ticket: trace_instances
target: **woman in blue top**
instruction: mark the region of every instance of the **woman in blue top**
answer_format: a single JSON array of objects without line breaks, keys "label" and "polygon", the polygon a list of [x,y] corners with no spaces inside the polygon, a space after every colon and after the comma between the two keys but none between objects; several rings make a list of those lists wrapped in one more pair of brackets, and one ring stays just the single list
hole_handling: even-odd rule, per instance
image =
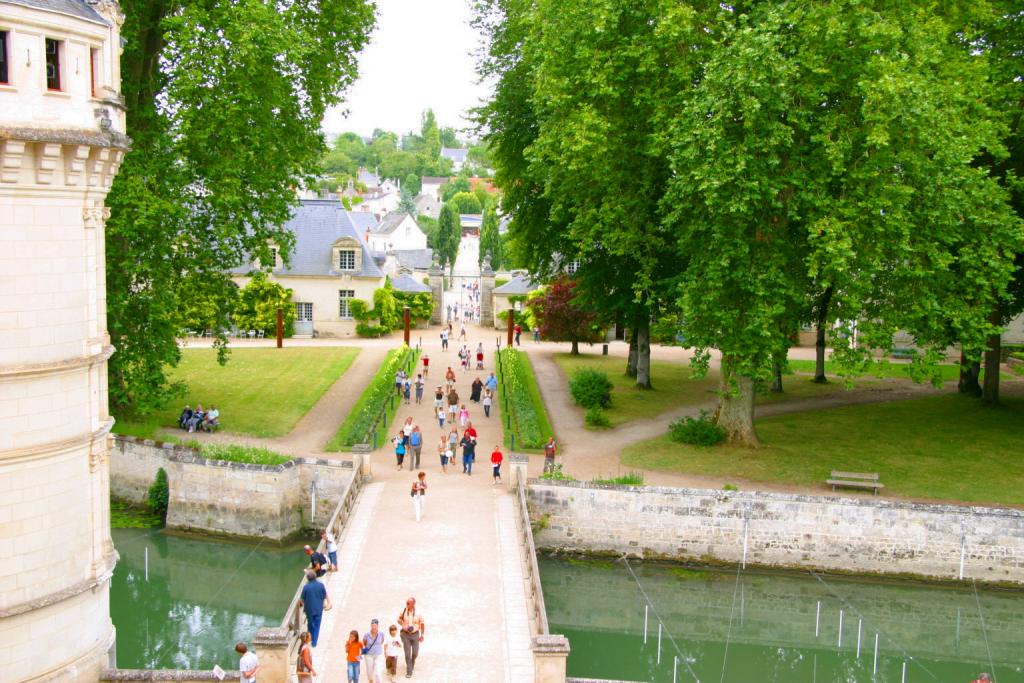
[{"label": "woman in blue top", "polygon": [[395,452],[397,464],[397,468],[400,472],[403,468],[403,464],[406,451],[404,435],[400,432],[394,441],[395,445]]}]

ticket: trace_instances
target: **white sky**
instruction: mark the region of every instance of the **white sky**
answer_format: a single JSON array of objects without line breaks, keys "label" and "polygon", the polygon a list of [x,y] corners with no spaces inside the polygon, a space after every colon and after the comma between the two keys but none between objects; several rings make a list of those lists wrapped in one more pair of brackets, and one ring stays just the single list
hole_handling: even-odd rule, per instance
[{"label": "white sky", "polygon": [[477,84],[473,54],[479,43],[479,35],[469,24],[472,15],[468,0],[377,0],[378,13],[377,24],[368,46],[359,57],[359,77],[347,94],[342,106],[328,110],[322,126],[329,138],[346,130],[369,136],[376,127],[402,134],[420,129],[421,113],[428,108],[433,108],[440,127],[450,126],[460,129],[468,127],[465,113],[488,96],[488,88]]}]

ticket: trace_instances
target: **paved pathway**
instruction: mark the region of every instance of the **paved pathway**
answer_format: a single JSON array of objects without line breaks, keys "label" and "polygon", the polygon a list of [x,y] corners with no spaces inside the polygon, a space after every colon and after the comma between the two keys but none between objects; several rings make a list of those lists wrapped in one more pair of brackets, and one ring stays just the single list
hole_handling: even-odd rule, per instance
[{"label": "paved pathway", "polygon": [[[393,434],[410,414],[425,434],[421,470],[427,473],[428,492],[423,520],[415,523],[409,490],[415,476],[407,469],[397,472],[391,444],[373,453],[373,482],[361,493],[350,526],[339,543],[339,561],[343,569],[326,577],[334,607],[327,615],[315,655],[315,667],[326,683],[345,681],[344,642],[350,630],[367,631],[371,618],[378,618],[383,629],[395,622],[408,596],[415,596],[426,623],[426,633],[413,680],[524,683],[533,679],[526,586],[516,532],[514,501],[503,485],[492,485],[489,457],[494,445],[501,442],[500,415],[484,418],[481,406],[468,400],[470,383],[476,375],[485,380],[493,361],[488,352],[486,371],[463,373],[457,370],[456,343],[445,353],[431,335],[424,343],[436,381],[450,364],[456,367],[458,392],[470,410],[472,422],[479,432],[479,449],[472,476],[461,475],[461,464],[442,474],[435,447],[441,430],[432,416],[434,383],[429,385],[422,405],[402,406],[392,428]],[[470,345],[473,350],[485,332],[472,327]],[[400,662],[399,677],[405,677],[404,662]]]}]

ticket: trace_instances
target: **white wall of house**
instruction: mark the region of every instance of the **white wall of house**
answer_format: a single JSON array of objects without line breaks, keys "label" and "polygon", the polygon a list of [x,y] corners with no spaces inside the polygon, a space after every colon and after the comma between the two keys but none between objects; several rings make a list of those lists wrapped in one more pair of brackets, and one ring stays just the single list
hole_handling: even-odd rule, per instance
[{"label": "white wall of house", "polygon": [[414,219],[406,215],[395,230],[387,234],[369,233],[369,245],[372,252],[379,253],[385,253],[392,250],[414,250],[427,248],[427,238]]},{"label": "white wall of house", "polygon": [[[373,294],[375,290],[383,286],[383,278],[363,278],[346,275],[338,276],[278,276],[271,274],[270,279],[293,291],[292,301],[296,303],[311,304],[314,331],[317,337],[339,338],[354,337],[356,321],[350,317],[341,317],[340,292],[344,291],[354,293],[352,298],[365,300],[372,309]],[[243,288],[250,278],[242,276],[232,279]]]},{"label": "white wall of house", "polygon": [[398,192],[393,192],[381,195],[370,198],[364,198],[364,201],[352,208],[356,211],[373,213],[379,215],[385,215],[396,210],[400,202],[400,197]]}]

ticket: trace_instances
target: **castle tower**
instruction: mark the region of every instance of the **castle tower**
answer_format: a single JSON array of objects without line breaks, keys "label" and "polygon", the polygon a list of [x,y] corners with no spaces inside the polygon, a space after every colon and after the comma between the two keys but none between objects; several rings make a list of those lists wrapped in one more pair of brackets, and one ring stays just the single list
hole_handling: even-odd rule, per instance
[{"label": "castle tower", "polygon": [[113,352],[106,330],[104,251],[105,197],[127,146],[119,70],[121,12],[115,0],[0,0],[0,391],[0,679],[7,681],[96,681],[114,646],[114,632],[109,615],[109,585],[116,559],[109,532],[108,440],[112,421],[108,413],[106,361]]}]

